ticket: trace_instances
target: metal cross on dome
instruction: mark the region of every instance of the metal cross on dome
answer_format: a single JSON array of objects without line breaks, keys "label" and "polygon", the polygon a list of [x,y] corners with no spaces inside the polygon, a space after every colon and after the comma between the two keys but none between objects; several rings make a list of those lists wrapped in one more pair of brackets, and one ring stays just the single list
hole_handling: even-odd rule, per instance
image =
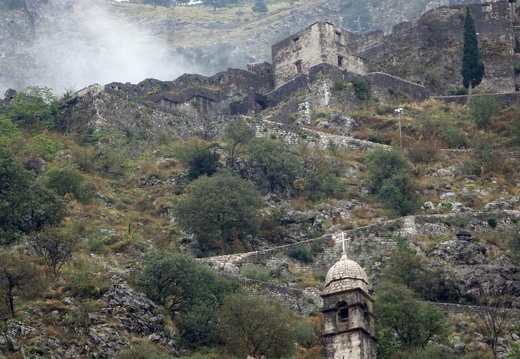
[{"label": "metal cross on dome", "polygon": [[346,237],[346,239],[343,231],[341,234],[342,249],[342,253],[345,254],[346,254],[346,247],[345,245],[346,241],[352,240],[351,239],[350,237]]}]

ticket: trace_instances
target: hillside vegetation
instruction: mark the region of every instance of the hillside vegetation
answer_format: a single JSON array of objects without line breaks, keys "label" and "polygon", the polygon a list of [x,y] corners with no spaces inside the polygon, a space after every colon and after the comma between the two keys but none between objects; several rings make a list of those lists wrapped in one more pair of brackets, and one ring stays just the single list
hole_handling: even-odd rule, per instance
[{"label": "hillside vegetation", "polygon": [[[239,91],[249,91],[249,83],[237,85],[231,72],[213,78],[186,74],[180,82],[148,79],[139,84],[93,85],[75,93],[71,89],[59,99],[49,88],[31,87],[17,93],[10,90],[0,104],[0,358],[182,358],[201,359],[276,358],[325,359],[320,295],[327,271],[344,250],[365,269],[373,285],[379,359],[487,358],[520,359],[520,162],[520,105],[504,106],[492,95],[475,94],[465,106],[431,99],[418,103],[390,87],[388,104],[372,96],[367,81],[361,77],[325,83],[331,105],[306,111],[297,105],[305,103],[317,84],[293,92],[275,106],[247,115],[221,115],[240,99],[257,102]],[[428,1],[266,1],[267,14],[257,2],[238,1],[231,6],[155,6],[152,0],[147,3],[98,2],[106,9],[168,40],[171,48],[209,72],[255,60],[269,59],[269,45],[317,20],[328,20],[358,32],[379,27],[388,29],[395,21],[416,18]],[[34,20],[30,0],[2,0],[0,10],[13,11],[21,27]],[[61,8],[61,14],[73,13],[77,20],[89,10],[83,2]]]},{"label": "hillside vegetation", "polygon": [[[316,312],[296,315],[277,302],[244,295],[264,282],[297,288],[321,288],[328,263],[315,262],[330,243],[325,234],[376,224],[405,215],[453,214],[450,232],[471,228],[468,213],[486,209],[489,202],[512,203],[508,209],[518,210],[518,147],[520,143],[520,107],[499,108],[486,97],[475,97],[468,107],[437,102],[381,104],[369,98],[358,108],[331,107],[313,112],[310,126],[286,128],[304,139],[313,134],[332,135],[334,131],[321,126],[339,114],[352,118],[357,125],[351,136],[382,147],[372,150],[348,149],[332,142],[322,149],[304,142],[294,146],[286,144],[283,134],[272,132],[267,118],[226,118],[224,135],[216,138],[163,138],[155,144],[128,132],[107,129],[80,139],[59,131],[62,102],[44,89],[35,88],[16,95],[0,114],[1,240],[0,285],[3,337],[0,350],[6,357],[46,357],[50,352],[63,357],[96,355],[123,358],[156,358],[173,354],[193,358],[211,358],[255,356],[321,358],[320,319]],[[463,326],[457,319],[448,319],[434,306],[424,306],[417,300],[484,305],[493,292],[477,294],[462,289],[444,263],[427,258],[427,254],[454,238],[418,235],[407,241],[394,233],[395,249],[382,255],[384,266],[376,270],[373,262],[364,264],[375,280],[380,330],[379,358],[487,357],[499,346],[478,319],[466,318]],[[314,239],[320,245],[295,247],[277,259],[290,264],[277,268],[251,263],[243,266],[241,276],[217,277],[211,270],[190,258],[246,252]],[[520,255],[517,219],[506,223],[500,212],[489,212],[485,231],[468,247],[479,246],[516,276]],[[517,277],[500,297],[502,306],[518,305]],[[402,312],[417,337],[410,338],[394,326],[396,310]],[[519,341],[501,339],[501,357],[517,358],[514,347]],[[121,313],[115,298],[128,298],[122,306],[146,313],[140,320]],[[497,337],[518,335],[514,314]],[[252,332],[239,332],[252,318],[263,319]],[[251,344],[266,339],[261,335],[274,335],[272,344],[264,348]],[[404,115],[399,119],[394,113],[395,106],[404,107]],[[409,313],[394,305],[419,306]],[[389,283],[400,290],[388,293]],[[454,350],[463,342],[465,350]]]}]

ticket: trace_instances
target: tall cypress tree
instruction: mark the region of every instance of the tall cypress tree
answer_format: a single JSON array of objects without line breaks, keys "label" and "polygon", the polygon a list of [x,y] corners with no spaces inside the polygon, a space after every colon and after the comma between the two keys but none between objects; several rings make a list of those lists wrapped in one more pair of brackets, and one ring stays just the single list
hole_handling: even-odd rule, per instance
[{"label": "tall cypress tree", "polygon": [[464,20],[464,34],[463,53],[461,74],[463,78],[463,86],[468,89],[469,89],[468,98],[471,93],[471,89],[479,85],[485,73],[484,68],[484,64],[480,58],[477,39],[474,22],[469,7],[466,7],[466,14]]}]

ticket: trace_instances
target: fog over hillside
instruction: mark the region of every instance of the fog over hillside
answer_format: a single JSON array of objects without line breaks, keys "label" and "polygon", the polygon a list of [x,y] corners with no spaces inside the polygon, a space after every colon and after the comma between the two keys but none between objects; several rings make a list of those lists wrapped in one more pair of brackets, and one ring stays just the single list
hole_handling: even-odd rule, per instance
[{"label": "fog over hillside", "polygon": [[[165,80],[173,79],[185,72],[193,72],[179,57],[175,57],[168,49],[168,45],[162,39],[116,15],[110,14],[91,1],[50,0],[47,4],[40,3],[31,7],[28,0],[28,11],[17,10],[6,16],[18,20],[17,27],[27,27],[28,23],[33,28],[28,32],[32,35],[24,43],[19,40],[10,47],[3,44],[0,71],[0,95],[9,87],[19,89],[29,86],[47,86],[59,93],[69,90],[82,88],[93,83],[105,84],[113,81],[126,82],[138,82],[150,77]],[[4,25],[9,18],[3,20]]]}]

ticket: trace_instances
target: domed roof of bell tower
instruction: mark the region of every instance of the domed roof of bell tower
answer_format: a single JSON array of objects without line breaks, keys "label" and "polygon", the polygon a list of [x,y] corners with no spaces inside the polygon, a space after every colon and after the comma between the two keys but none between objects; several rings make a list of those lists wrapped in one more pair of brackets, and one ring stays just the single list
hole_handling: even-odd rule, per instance
[{"label": "domed roof of bell tower", "polygon": [[359,264],[348,258],[344,251],[340,260],[333,265],[328,271],[325,282],[325,287],[322,293],[324,295],[358,288],[368,293],[369,281],[365,272]]}]

